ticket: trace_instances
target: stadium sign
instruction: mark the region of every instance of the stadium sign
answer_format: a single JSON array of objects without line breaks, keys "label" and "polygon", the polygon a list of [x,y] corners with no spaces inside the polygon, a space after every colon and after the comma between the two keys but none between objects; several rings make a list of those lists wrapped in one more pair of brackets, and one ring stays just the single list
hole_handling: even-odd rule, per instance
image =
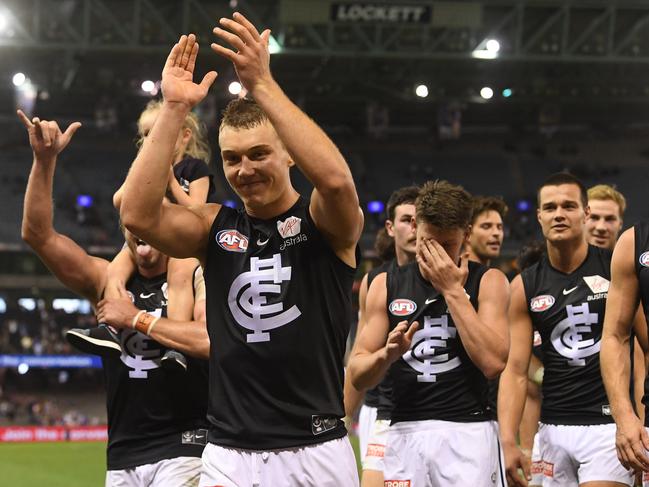
[{"label": "stadium sign", "polygon": [[50,427],[30,426],[8,427],[0,427],[0,443],[33,442],[80,442],[107,441],[107,426],[102,425],[100,426],[86,426],[70,427],[58,426]]},{"label": "stadium sign", "polygon": [[330,11],[330,20],[338,22],[379,23],[398,23],[423,24],[431,22],[432,10],[430,6],[422,5],[385,4],[381,3],[346,2],[337,2],[331,4]]}]

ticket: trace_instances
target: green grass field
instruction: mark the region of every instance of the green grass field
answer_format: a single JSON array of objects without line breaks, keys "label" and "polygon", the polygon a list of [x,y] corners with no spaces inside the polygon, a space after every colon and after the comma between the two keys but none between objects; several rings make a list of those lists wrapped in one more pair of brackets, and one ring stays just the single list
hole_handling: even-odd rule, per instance
[{"label": "green grass field", "polygon": [[[34,443],[0,444],[0,485],[16,487],[104,487],[105,473],[105,443],[98,442],[88,443]],[[356,453],[358,449],[358,438],[351,433],[350,439]]]},{"label": "green grass field", "polygon": [[0,444],[0,485],[19,487],[99,487],[104,486],[106,465],[105,460],[105,442],[90,442],[88,443],[32,443]]}]

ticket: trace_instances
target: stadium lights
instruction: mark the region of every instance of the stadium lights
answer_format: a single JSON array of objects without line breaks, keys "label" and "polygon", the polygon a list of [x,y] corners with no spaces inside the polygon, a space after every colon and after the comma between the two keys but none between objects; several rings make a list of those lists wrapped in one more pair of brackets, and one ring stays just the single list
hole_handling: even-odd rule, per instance
[{"label": "stadium lights", "polygon": [[415,94],[419,97],[424,98],[428,96],[429,92],[428,88],[425,84],[421,84],[415,87]]},{"label": "stadium lights", "polygon": [[230,83],[228,87],[228,91],[233,95],[238,95],[241,93],[242,89],[242,84],[237,81],[235,81]]},{"label": "stadium lights", "polygon": [[269,39],[269,53],[271,54],[275,54],[281,52],[281,46],[273,35],[271,35]]},{"label": "stadium lights", "polygon": [[154,82],[150,80],[146,80],[142,82],[141,87],[142,91],[143,91],[150,94],[155,94],[153,93],[156,87]]},{"label": "stadium lights", "polygon": [[502,92],[502,96],[506,98],[511,97],[513,93],[512,89],[508,88],[505,88]]},{"label": "stadium lights", "polygon": [[20,375],[22,375],[26,374],[29,370],[29,366],[28,364],[23,362],[18,365],[17,370]]},{"label": "stadium lights", "polygon": [[527,212],[530,210],[532,206],[530,201],[529,200],[522,199],[518,201],[517,200],[516,207],[519,212]]},{"label": "stadium lights", "polygon": [[367,205],[368,212],[371,213],[377,214],[383,212],[385,205],[382,201],[369,201]]},{"label": "stadium lights", "polygon": [[493,59],[497,58],[501,47],[499,42],[495,39],[487,39],[480,44],[477,49],[472,52],[472,57],[478,59]]},{"label": "stadium lights", "polygon": [[480,91],[480,95],[483,99],[488,100],[492,98],[494,93],[493,92],[492,88],[488,87],[483,87]]},{"label": "stadium lights", "polygon": [[223,202],[224,207],[225,206],[231,208],[236,208],[236,203],[234,200],[228,199]]},{"label": "stadium lights", "polygon": [[486,43],[486,50],[490,52],[497,53],[500,49],[500,44],[497,40],[493,39],[489,39]]},{"label": "stadium lights", "polygon": [[81,208],[88,208],[92,206],[93,204],[93,198],[89,195],[80,194],[79,196],[78,194],[76,201],[76,205]]},{"label": "stadium lights", "polygon": [[7,14],[3,11],[0,11],[0,32],[2,32],[7,28],[8,24],[9,23]]},{"label": "stadium lights", "polygon": [[14,85],[14,86],[19,87],[23,85],[27,79],[24,73],[20,72],[13,74],[12,81]]}]

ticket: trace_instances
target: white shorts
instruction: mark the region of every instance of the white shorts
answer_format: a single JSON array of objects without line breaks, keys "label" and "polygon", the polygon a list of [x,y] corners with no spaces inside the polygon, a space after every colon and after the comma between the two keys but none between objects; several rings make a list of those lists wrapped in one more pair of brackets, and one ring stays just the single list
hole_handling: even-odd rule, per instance
[{"label": "white shorts", "polygon": [[345,437],[309,446],[278,450],[260,451],[246,450],[224,447],[209,443],[203,451],[203,467],[199,486],[204,487],[320,487],[357,487],[359,483],[358,472],[353,450],[347,436]]},{"label": "white shorts", "polygon": [[539,439],[540,436],[538,432],[534,435],[533,443],[533,447],[531,455],[531,476],[532,478],[529,484],[531,486],[543,486],[543,462],[542,460]]},{"label": "white shorts", "polygon": [[391,426],[386,449],[384,475],[386,487],[401,486],[418,487],[422,486],[433,487],[466,486],[477,487],[498,487],[499,451],[496,425],[493,421],[470,423],[464,423],[434,420],[401,422]]},{"label": "white shorts", "polygon": [[615,445],[616,425],[612,423],[599,425],[570,426],[566,425],[552,425],[540,423],[538,433],[543,475],[542,483],[543,487],[576,487],[580,484],[591,481],[610,481],[633,485],[633,473],[622,466],[617,457]]},{"label": "white shorts", "polygon": [[359,444],[359,451],[362,459],[367,449],[368,443],[377,415],[377,408],[367,406],[363,404],[359,412],[358,430]]},{"label": "white shorts", "polygon": [[362,458],[362,470],[371,470],[383,472],[384,468],[384,456],[388,433],[390,426],[390,420],[376,420],[373,425],[373,427],[368,440],[368,446]]},{"label": "white shorts", "polygon": [[198,487],[202,465],[201,458],[195,457],[177,457],[177,458],[162,460],[152,464],[147,464],[128,469],[107,471],[105,487],[166,487],[171,485],[181,487]]}]

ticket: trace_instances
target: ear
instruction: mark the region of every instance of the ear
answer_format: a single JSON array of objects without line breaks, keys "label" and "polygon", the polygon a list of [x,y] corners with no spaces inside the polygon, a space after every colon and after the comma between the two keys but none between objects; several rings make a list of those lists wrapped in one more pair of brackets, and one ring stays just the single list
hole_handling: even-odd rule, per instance
[{"label": "ear", "polygon": [[536,212],[537,216],[537,221],[538,221],[540,225],[541,223],[541,212],[540,208],[537,208]]},{"label": "ear", "polygon": [[392,221],[388,219],[386,219],[385,224],[385,228],[387,233],[390,237],[394,238],[394,232],[393,227],[394,225]]},{"label": "ear", "polygon": [[192,130],[189,128],[184,128],[182,132],[182,142],[184,145],[188,144],[193,134]]},{"label": "ear", "polygon": [[591,212],[590,207],[588,204],[584,209],[584,222],[587,220],[590,215]]}]

